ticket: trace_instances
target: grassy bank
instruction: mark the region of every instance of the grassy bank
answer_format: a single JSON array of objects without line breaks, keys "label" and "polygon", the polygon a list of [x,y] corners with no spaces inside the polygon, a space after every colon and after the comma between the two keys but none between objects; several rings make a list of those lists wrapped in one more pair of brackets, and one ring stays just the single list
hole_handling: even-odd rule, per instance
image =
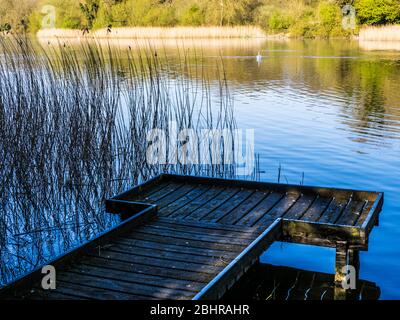
[{"label": "grassy bank", "polygon": [[[221,38],[265,38],[266,34],[261,28],[253,26],[226,26],[224,27],[142,27],[120,28],[112,28],[111,32],[107,32],[107,29],[101,29],[93,31],[86,35],[84,37],[104,39],[102,38],[124,39],[128,38],[139,39],[174,39],[197,38],[206,38],[210,39]],[[38,38],[75,38],[82,37],[84,33],[80,30],[72,29],[42,29],[44,30],[39,30],[37,34]]]}]

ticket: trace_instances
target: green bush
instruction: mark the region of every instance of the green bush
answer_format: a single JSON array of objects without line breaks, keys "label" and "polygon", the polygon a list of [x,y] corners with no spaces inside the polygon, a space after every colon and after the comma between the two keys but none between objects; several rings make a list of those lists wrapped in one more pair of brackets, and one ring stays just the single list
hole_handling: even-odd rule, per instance
[{"label": "green bush", "polygon": [[144,18],[144,25],[151,26],[161,26],[165,27],[169,26],[173,26],[177,24],[177,20],[175,15],[175,11],[173,7],[166,5],[167,6],[156,7],[152,7]]},{"label": "green bush", "polygon": [[334,29],[336,34],[340,33],[341,27],[341,22],[342,16],[340,8],[335,4],[328,2],[323,1],[319,4],[317,9],[318,21],[318,26],[316,30],[316,37],[329,37],[331,33]]},{"label": "green bush", "polygon": [[292,26],[293,22],[293,20],[290,16],[283,13],[279,11],[274,11],[269,18],[268,23],[268,27],[270,30],[277,31],[286,31]]},{"label": "green bush", "polygon": [[205,13],[197,4],[193,4],[186,10],[185,10],[179,18],[179,21],[181,25],[200,26],[204,24],[204,17]]},{"label": "green bush", "polygon": [[357,15],[359,20],[361,24],[374,25],[388,24],[395,23],[400,23],[400,0],[356,0],[355,5],[357,11]]}]

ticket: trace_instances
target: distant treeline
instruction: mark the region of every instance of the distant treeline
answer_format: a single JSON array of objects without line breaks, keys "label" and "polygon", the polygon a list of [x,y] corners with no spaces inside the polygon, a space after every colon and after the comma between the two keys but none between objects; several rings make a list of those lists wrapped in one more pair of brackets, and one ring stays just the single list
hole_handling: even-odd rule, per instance
[{"label": "distant treeline", "polygon": [[[41,28],[43,19],[49,13],[42,9],[49,5],[54,6],[55,10],[55,28],[91,30],[102,28],[144,26],[209,26],[254,25],[259,26],[269,33],[284,33],[296,37],[324,37],[347,36],[358,33],[358,25],[380,25],[400,23],[400,0],[224,0],[17,0],[0,0],[0,31],[6,32],[29,31],[34,32]],[[342,26],[343,7],[349,4],[356,10],[356,28],[344,28]]]}]

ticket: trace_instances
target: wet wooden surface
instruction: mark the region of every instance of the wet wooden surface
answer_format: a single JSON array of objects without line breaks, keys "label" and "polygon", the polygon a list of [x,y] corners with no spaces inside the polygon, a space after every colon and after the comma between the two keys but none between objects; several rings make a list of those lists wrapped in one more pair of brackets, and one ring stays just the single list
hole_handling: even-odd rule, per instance
[{"label": "wet wooden surface", "polygon": [[366,248],[368,244],[368,234],[382,206],[383,196],[377,193],[310,187],[232,181],[204,178],[193,178],[166,175],[109,200],[107,204],[109,211],[128,217],[149,205],[153,205],[153,213],[146,218],[142,215],[139,223],[134,219],[121,230],[116,227],[111,236],[105,235],[102,240],[79,249],[74,255],[74,259],[66,259],[62,264],[57,260],[57,290],[49,291],[40,290],[37,271],[30,281],[24,278],[15,289],[12,284],[3,294],[9,297],[22,297],[30,299],[167,299],[220,298],[248,268],[256,262],[259,255],[275,240],[315,244],[325,246],[335,246],[337,240],[346,241],[351,247]]}]

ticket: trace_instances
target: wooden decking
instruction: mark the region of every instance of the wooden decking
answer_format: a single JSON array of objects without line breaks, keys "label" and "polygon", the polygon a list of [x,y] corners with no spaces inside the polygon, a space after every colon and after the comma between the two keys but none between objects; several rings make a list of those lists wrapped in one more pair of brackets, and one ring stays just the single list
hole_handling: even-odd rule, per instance
[{"label": "wooden decking", "polygon": [[274,241],[287,241],[341,248],[340,257],[356,250],[367,250],[369,234],[373,226],[377,223],[383,200],[382,193],[285,185],[170,175],[162,175],[121,195],[107,201],[107,211],[121,215],[124,220],[122,224],[79,248],[49,263],[57,268],[57,290],[45,291],[40,288],[40,268],[0,291],[0,297],[38,299],[218,299],[257,261],[259,256]]}]

